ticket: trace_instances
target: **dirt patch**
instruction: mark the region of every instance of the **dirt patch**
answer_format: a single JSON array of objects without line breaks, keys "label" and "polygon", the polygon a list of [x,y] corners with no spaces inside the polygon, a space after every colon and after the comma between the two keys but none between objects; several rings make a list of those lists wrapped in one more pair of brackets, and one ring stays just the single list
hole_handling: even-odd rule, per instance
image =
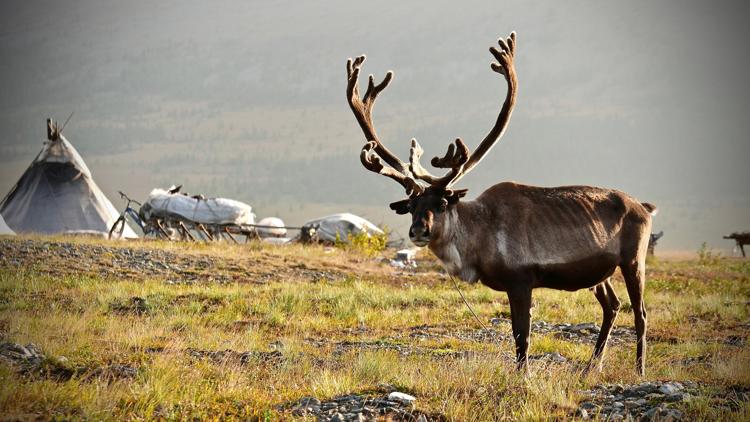
[{"label": "dirt patch", "polygon": [[419,346],[404,343],[399,339],[384,339],[374,340],[352,341],[347,340],[335,342],[324,339],[320,339],[306,338],[305,342],[312,345],[317,348],[331,348],[334,355],[338,355],[352,351],[392,351],[402,356],[410,356],[414,355],[423,356],[428,356],[439,359],[455,359],[468,358],[480,355],[480,352],[465,350],[458,350],[442,348],[435,348]]},{"label": "dirt patch", "polygon": [[482,343],[495,343],[503,341],[507,341],[511,339],[511,334],[504,329],[486,328],[476,329],[470,329],[437,325],[428,325],[423,325],[409,327],[407,336],[412,339],[420,340],[433,339],[444,339],[449,338]]},{"label": "dirt patch", "polygon": [[231,363],[237,363],[243,365],[263,363],[264,364],[279,365],[285,360],[284,355],[279,351],[250,351],[240,352],[229,349],[217,351],[203,350],[189,348],[184,351],[189,356],[200,359],[208,359],[216,363],[222,364]]},{"label": "dirt patch", "polygon": [[128,299],[112,301],[109,305],[110,312],[122,315],[137,315],[139,316],[147,314],[151,311],[151,306],[146,300],[140,297],[135,296]]},{"label": "dirt patch", "polygon": [[[450,338],[465,341],[470,341],[482,343],[494,343],[506,341],[512,341],[512,333],[509,320],[504,318],[494,318],[490,320],[490,326],[478,329],[471,329],[441,325],[422,325],[410,327],[406,336],[417,340]],[[555,337],[566,340],[586,343],[595,344],[599,333],[599,327],[593,323],[572,324],[568,323],[549,323],[545,321],[534,321],[531,326],[532,333],[541,334],[551,334]],[[626,327],[614,327],[610,335],[609,344],[617,344],[636,341],[635,333],[633,329]],[[401,333],[397,333],[395,337],[400,338],[405,336]]]}]

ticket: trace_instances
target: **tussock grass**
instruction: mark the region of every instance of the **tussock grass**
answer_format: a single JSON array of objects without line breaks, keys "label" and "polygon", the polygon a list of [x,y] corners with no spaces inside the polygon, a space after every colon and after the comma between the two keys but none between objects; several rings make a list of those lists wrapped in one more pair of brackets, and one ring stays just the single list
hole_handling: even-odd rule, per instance
[{"label": "tussock grass", "polygon": [[[634,372],[635,344],[610,345],[602,372],[582,377],[577,367],[588,360],[593,346],[544,334],[532,334],[531,354],[558,351],[573,364],[532,363],[528,378],[514,371],[511,342],[488,343],[449,337],[411,338],[411,327],[425,325],[443,327],[447,333],[479,329],[453,287],[430,256],[420,253],[421,267],[416,273],[400,274],[366,251],[294,246],[181,244],[160,242],[113,243],[92,239],[54,238],[53,242],[69,242],[82,247],[130,248],[163,251],[192,259],[211,257],[216,269],[227,273],[266,272],[277,274],[260,282],[245,274],[232,283],[167,284],[165,277],[100,276],[66,268],[62,262],[41,260],[27,269],[0,264],[0,335],[3,341],[37,344],[48,357],[64,356],[63,365],[73,368],[96,368],[117,363],[138,368],[134,378],[110,378],[81,373],[68,380],[52,380],[43,376],[18,374],[13,366],[0,362],[0,413],[10,417],[109,419],[241,419],[286,420],[292,417],[275,406],[308,395],[325,398],[347,393],[373,391],[384,382],[416,396],[419,410],[441,414],[452,420],[539,420],[571,418],[583,391],[601,383],[632,383],[644,381]],[[750,295],[750,266],[748,262],[719,257],[710,261],[654,261],[649,269],[646,295],[650,339],[646,380],[692,380],[704,386],[708,394],[681,406],[690,419],[748,420],[748,403],[738,403],[734,409],[720,409],[709,392],[720,392],[731,386],[750,386],[750,352],[747,345],[726,344],[732,335],[747,339]],[[559,323],[600,322],[601,310],[590,291],[564,292],[541,290],[534,293],[533,319]],[[506,296],[479,285],[462,285],[462,289],[480,318],[486,321],[509,312]],[[282,352],[276,360],[195,357],[188,351]],[[624,305],[615,326],[634,326],[623,282],[616,280],[615,287]],[[336,277],[312,281],[278,268],[330,270]],[[343,341],[402,347],[341,347]],[[133,298],[143,299],[143,310],[135,311]],[[461,358],[451,353],[458,351],[476,352]],[[510,333],[509,324],[500,324],[496,329]],[[34,242],[50,242],[48,238],[34,238]],[[99,260],[112,259],[103,253]]]}]

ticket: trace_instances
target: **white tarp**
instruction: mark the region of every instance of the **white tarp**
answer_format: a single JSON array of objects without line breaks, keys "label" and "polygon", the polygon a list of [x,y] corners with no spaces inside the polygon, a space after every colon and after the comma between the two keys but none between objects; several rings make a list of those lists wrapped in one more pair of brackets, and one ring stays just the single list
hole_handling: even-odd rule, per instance
[{"label": "white tarp", "polygon": [[181,193],[171,193],[162,189],[154,189],[150,194],[147,200],[141,208],[141,213],[147,220],[152,217],[165,218],[177,218],[203,224],[234,224],[239,225],[255,223],[255,217],[250,206],[244,203],[230,199],[222,198],[214,198],[200,199],[187,196]]},{"label": "white tarp", "polygon": [[359,216],[349,213],[341,213],[324,217],[306,222],[303,226],[303,230],[311,228],[315,228],[319,240],[331,242],[340,241],[347,242],[349,234],[356,235],[364,232],[370,235],[381,235],[385,233],[382,230],[372,223]]},{"label": "white tarp", "polygon": [[[54,139],[46,141],[40,152],[12,189],[0,203],[0,211],[9,227],[17,233],[35,233],[54,234],[85,231],[106,234],[119,216],[118,212],[94,181],[88,168],[72,144],[63,135],[57,135]],[[137,237],[130,227],[126,227],[123,236],[131,238]]]},{"label": "white tarp", "polygon": [[258,222],[257,233],[262,238],[284,238],[287,234],[287,230],[284,223],[280,218],[274,217],[265,217]]},{"label": "white tarp", "polygon": [[5,222],[1,214],[0,216],[0,235],[15,235],[15,234],[12,229],[9,228]]}]

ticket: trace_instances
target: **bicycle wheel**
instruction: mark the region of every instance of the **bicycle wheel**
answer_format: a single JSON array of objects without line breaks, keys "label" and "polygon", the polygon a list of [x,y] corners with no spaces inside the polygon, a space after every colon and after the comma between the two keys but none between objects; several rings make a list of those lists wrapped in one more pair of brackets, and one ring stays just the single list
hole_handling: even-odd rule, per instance
[{"label": "bicycle wheel", "polygon": [[[122,235],[126,224],[124,216],[120,216],[112,226],[109,232],[108,238],[113,240],[113,238],[118,240],[122,238]],[[113,237],[113,233],[115,236],[117,237]]]}]

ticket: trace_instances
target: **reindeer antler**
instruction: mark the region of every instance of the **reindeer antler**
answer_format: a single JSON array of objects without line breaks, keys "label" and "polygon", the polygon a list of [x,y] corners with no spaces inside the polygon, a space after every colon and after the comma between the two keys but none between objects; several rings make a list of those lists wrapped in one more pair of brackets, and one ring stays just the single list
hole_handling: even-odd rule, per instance
[{"label": "reindeer antler", "polygon": [[448,187],[456,176],[460,174],[469,157],[469,150],[460,138],[457,138],[453,144],[449,144],[447,152],[442,158],[438,157],[434,157],[431,161],[432,166],[439,168],[449,168],[450,170],[447,174],[441,177],[434,176],[421,166],[419,160],[423,153],[423,149],[415,139],[412,139],[412,143],[410,151],[410,169],[416,178],[424,181],[432,186]]},{"label": "reindeer antler", "polygon": [[[385,89],[393,78],[393,72],[389,71],[380,84],[375,84],[373,75],[369,75],[368,87],[364,96],[360,98],[359,92],[358,79],[362,65],[367,57],[363,55],[353,59],[347,59],[347,100],[368,142],[364,146],[360,155],[361,163],[369,170],[381,174],[399,182],[406,190],[408,195],[421,193],[423,189],[411,176],[407,164],[400,160],[381,143],[375,130],[372,118],[372,112],[377,95]],[[381,163],[382,158],[391,167],[386,167]]]},{"label": "reindeer antler", "polygon": [[502,135],[509,121],[517,93],[517,81],[513,64],[516,42],[516,35],[513,31],[507,39],[499,39],[498,44],[501,50],[491,46],[490,51],[497,60],[497,63],[491,63],[491,69],[505,76],[508,83],[508,91],[496,123],[489,133],[472,154],[462,140],[458,138],[450,145],[444,157],[435,157],[430,161],[433,167],[450,169],[448,173],[441,177],[433,175],[422,166],[419,161],[424,152],[416,139],[412,139],[410,152],[409,169],[416,179],[421,180],[434,187],[448,188],[456,182],[478,164]]},{"label": "reindeer antler", "polygon": [[516,101],[517,93],[517,86],[518,82],[514,66],[514,62],[516,45],[516,34],[514,30],[506,39],[501,38],[497,40],[502,52],[494,47],[490,47],[490,51],[497,61],[497,63],[491,63],[491,69],[496,72],[504,76],[508,85],[507,94],[495,124],[468,159],[459,173],[450,181],[449,186],[455,183],[474,168],[486,155],[493,146],[502,136],[508,125]]},{"label": "reindeer antler", "polygon": [[[516,42],[516,35],[513,31],[508,38],[498,40],[499,49],[491,46],[490,51],[498,62],[491,63],[492,70],[505,76],[508,86],[506,97],[495,124],[472,154],[459,137],[450,145],[444,157],[434,157],[430,163],[437,168],[450,169],[443,177],[434,176],[421,166],[419,160],[424,152],[416,139],[412,139],[408,165],[399,159],[381,143],[376,133],[372,120],[372,111],[377,95],[385,89],[393,78],[393,72],[389,71],[381,83],[375,85],[373,75],[369,76],[368,88],[363,98],[359,98],[358,79],[362,64],[367,58],[363,55],[347,61],[347,98],[351,108],[368,142],[363,148],[360,157],[363,164],[367,169],[391,178],[403,185],[409,195],[421,193],[424,189],[416,180],[420,180],[434,187],[449,188],[479,163],[503,134],[508,124],[517,97],[517,80],[514,65]],[[381,159],[387,163],[390,167],[384,166]]]}]

